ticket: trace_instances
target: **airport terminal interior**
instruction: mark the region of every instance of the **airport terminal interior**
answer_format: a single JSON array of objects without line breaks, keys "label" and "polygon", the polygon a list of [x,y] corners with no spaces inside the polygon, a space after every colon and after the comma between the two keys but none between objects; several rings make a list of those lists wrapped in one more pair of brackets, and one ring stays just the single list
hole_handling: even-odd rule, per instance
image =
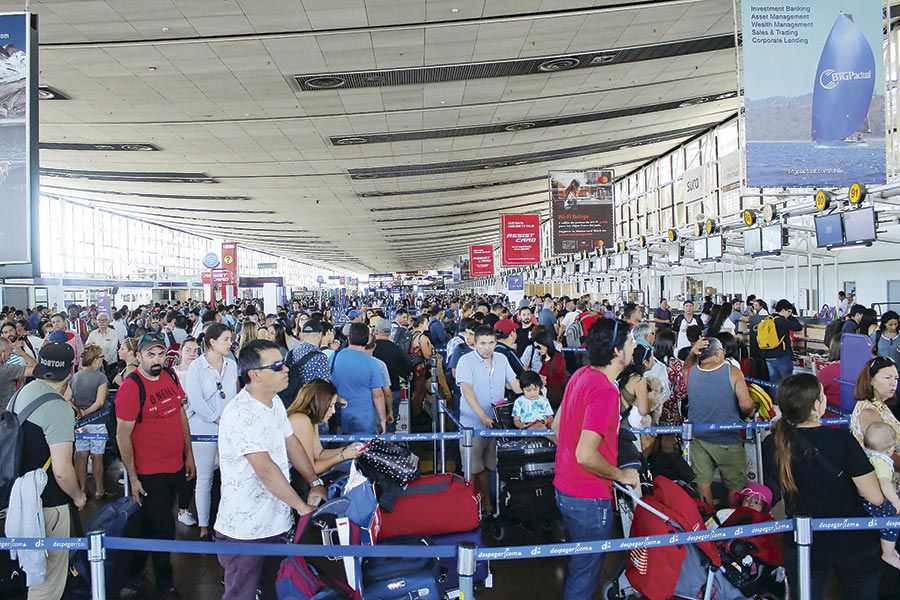
[{"label": "airport terminal interior", "polygon": [[[301,600],[585,599],[900,599],[900,401],[900,3],[889,0],[0,0],[0,524],[0,598]],[[397,548],[397,556],[345,557],[360,549]],[[250,543],[278,545],[278,557],[254,557]],[[286,553],[290,542],[332,551]],[[17,539],[39,544],[10,556]],[[105,543],[105,558],[87,549]]]}]

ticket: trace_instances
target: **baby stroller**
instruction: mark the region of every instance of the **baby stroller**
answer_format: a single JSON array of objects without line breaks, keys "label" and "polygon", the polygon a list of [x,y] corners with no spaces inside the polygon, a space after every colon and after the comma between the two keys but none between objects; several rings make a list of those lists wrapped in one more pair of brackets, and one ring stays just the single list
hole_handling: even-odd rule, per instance
[{"label": "baby stroller", "polygon": [[[495,483],[495,512],[491,527],[492,536],[499,541],[506,537],[507,526],[519,526],[531,531],[542,531],[552,537],[561,519],[556,503],[553,482],[555,467],[556,445],[547,438],[498,438],[497,443],[497,477]],[[495,421],[501,429],[516,429],[511,415],[513,403],[494,405]]]},{"label": "baby stroller", "polygon": [[[720,549],[713,541],[701,543],[632,550],[629,554],[629,560],[616,577],[604,586],[603,593],[608,600],[638,598],[653,600],[665,600],[673,597],[689,600],[735,600],[755,597],[746,595],[727,576]],[[617,491],[630,497],[635,506],[630,537],[638,537],[706,530],[705,524],[694,499],[678,484],[662,475],[653,479],[652,492],[640,499],[631,489],[616,484]]]}]

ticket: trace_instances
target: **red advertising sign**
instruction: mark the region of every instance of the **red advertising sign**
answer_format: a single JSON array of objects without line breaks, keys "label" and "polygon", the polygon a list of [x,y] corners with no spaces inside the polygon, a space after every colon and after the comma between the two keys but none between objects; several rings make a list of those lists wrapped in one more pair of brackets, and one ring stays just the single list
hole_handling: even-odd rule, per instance
[{"label": "red advertising sign", "polygon": [[469,247],[470,261],[470,277],[475,277],[494,276],[494,252],[492,244],[484,244],[482,245],[472,245]]},{"label": "red advertising sign", "polygon": [[505,267],[530,266],[540,262],[540,214],[513,215],[505,214],[501,216],[501,264]]},{"label": "red advertising sign", "polygon": [[232,283],[237,282],[237,271],[238,267],[237,262],[237,243],[233,242],[223,242],[221,256],[222,254],[222,268],[230,273],[232,277]]},{"label": "red advertising sign", "polygon": [[214,269],[210,271],[205,271],[201,273],[201,283],[206,285],[213,284],[220,284],[231,285],[235,283],[235,280],[232,273],[226,269]]}]

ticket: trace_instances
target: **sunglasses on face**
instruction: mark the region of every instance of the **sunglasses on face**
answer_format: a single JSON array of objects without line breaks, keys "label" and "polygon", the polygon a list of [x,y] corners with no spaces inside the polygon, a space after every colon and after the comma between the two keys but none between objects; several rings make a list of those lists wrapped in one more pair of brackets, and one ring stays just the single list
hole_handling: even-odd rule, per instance
[{"label": "sunglasses on face", "polygon": [[259,370],[270,370],[276,372],[280,372],[284,370],[285,366],[283,361],[278,361],[269,365],[261,366],[256,368],[248,369],[248,371]]}]

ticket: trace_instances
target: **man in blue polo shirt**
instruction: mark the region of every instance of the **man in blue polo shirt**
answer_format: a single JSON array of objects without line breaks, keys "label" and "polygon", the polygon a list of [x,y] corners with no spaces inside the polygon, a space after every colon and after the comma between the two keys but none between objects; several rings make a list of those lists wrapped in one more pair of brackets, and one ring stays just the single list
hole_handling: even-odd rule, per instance
[{"label": "man in blue polo shirt", "polygon": [[370,340],[368,327],[362,323],[351,323],[348,332],[349,347],[334,354],[331,360],[332,381],[339,394],[348,404],[341,409],[341,428],[344,434],[379,434],[386,432],[386,418],[385,399],[382,389],[390,386],[390,382],[385,380],[378,362],[364,351]]},{"label": "man in blue polo shirt", "polygon": [[[487,326],[482,326],[475,330],[475,350],[461,357],[456,368],[456,380],[461,390],[462,398],[460,402],[461,425],[478,429],[491,428],[493,420],[493,405],[504,401],[507,385],[518,394],[522,392],[515,374],[504,355],[493,351],[497,345],[493,329]],[[490,491],[490,471],[495,471],[497,467],[496,446],[494,439],[487,439],[476,435],[473,439],[472,448],[471,470],[475,484],[481,494],[482,507],[485,512],[493,513]]]}]

